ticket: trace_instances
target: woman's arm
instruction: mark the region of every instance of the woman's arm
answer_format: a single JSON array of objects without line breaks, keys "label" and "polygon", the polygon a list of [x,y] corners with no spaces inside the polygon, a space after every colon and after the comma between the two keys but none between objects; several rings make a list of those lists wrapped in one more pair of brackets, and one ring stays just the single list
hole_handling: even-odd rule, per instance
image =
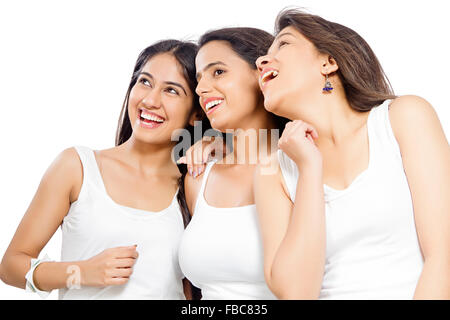
[{"label": "woman's arm", "polygon": [[276,296],[281,299],[316,299],[319,295],[323,278],[325,255],[325,218],[323,196],[322,175],[320,170],[305,168],[304,173],[300,175],[297,186],[296,199],[294,205],[290,200],[283,186],[280,170],[274,174],[266,174],[262,167],[258,167],[255,177],[255,196],[264,248],[264,269],[266,281],[269,287]]},{"label": "woman's arm", "polygon": [[[74,149],[67,149],[58,156],[45,173],[30,205],[18,227],[14,236],[2,259],[1,266],[1,271],[2,280],[7,284],[24,289],[26,284],[25,275],[30,267],[30,258],[36,258],[60,225],[70,206],[71,199],[76,191],[75,186],[81,186],[82,176],[80,161]],[[41,290],[47,290],[51,287],[65,287],[65,278],[59,276],[65,272],[66,266],[60,265],[61,270],[56,270],[55,276],[47,276],[47,272],[39,276],[38,270],[46,263],[42,263],[35,271],[35,283]]]},{"label": "woman's arm", "polygon": [[[266,281],[269,287],[276,296],[281,299],[316,299],[319,295],[324,271],[326,238],[325,221],[325,209],[322,180],[322,159],[320,153],[314,144],[313,138],[317,138],[317,134],[312,127],[301,121],[295,121],[288,124],[279,141],[280,148],[285,151],[296,164],[299,171],[295,202],[291,202],[283,185],[283,179],[278,164],[276,152],[272,155],[269,168],[259,165],[255,174],[254,191],[264,248],[264,269]],[[278,168],[275,173],[271,168]]]},{"label": "woman's arm", "polygon": [[[1,280],[7,284],[24,289],[26,284],[25,275],[30,268],[31,258],[36,258],[60,225],[70,206],[78,197],[82,182],[82,168],[79,158],[75,149],[71,148],[62,152],[49,167],[42,179],[37,191],[12,240],[3,257],[0,267]],[[33,280],[38,289],[45,291],[66,287],[67,278],[76,270],[80,270],[79,278],[82,285],[124,284],[133,270],[127,269],[134,264],[137,254],[135,247],[110,248],[89,260],[72,262],[44,262],[35,269]],[[121,269],[117,271],[119,265]]]},{"label": "woman's arm", "polygon": [[417,234],[424,260],[424,266],[414,295],[414,299],[450,299],[450,161],[450,148],[438,118],[432,106],[422,98],[414,96],[404,96],[392,101],[390,108],[389,115],[393,131],[399,145],[403,161],[404,168],[412,196]]}]

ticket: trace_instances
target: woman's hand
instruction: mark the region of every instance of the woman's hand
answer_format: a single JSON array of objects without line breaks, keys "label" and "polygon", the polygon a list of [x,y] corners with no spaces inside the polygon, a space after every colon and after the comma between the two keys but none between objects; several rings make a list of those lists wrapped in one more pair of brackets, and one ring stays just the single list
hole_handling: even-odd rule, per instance
[{"label": "woman's hand", "polygon": [[133,267],[138,257],[138,253],[136,250],[136,245],[132,246],[109,248],[99,254],[85,261],[80,264],[81,270],[81,285],[98,287],[114,285],[122,285],[127,283],[133,271]]},{"label": "woman's hand", "polygon": [[226,147],[224,144],[224,139],[221,137],[215,137],[205,136],[200,140],[198,141],[192,146],[187,150],[186,155],[180,158],[177,162],[179,164],[186,164],[188,169],[189,174],[193,176],[194,178],[200,175],[204,170],[209,159],[213,157],[219,159],[223,157],[226,153]]},{"label": "woman's hand", "polygon": [[303,168],[306,166],[315,166],[319,165],[322,166],[322,155],[313,140],[318,138],[318,133],[312,125],[300,120],[295,120],[287,123],[282,135],[278,142],[278,147],[294,161],[299,169]]}]

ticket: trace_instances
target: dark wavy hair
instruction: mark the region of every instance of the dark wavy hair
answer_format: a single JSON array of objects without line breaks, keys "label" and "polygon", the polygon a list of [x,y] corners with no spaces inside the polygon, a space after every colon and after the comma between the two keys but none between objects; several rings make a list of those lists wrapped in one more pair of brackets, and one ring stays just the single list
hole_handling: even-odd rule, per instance
[{"label": "dark wavy hair", "polygon": [[289,26],[293,27],[310,41],[311,41],[319,52],[327,54],[334,58],[339,67],[337,74],[343,86],[348,101],[350,105],[354,110],[362,112],[368,111],[374,107],[379,105],[387,99],[394,99],[395,97],[393,89],[376,56],[368,44],[358,33],[347,27],[324,19],[319,16],[307,13],[298,8],[288,8],[281,11],[278,15],[275,24],[275,33],[278,34],[283,29]]}]

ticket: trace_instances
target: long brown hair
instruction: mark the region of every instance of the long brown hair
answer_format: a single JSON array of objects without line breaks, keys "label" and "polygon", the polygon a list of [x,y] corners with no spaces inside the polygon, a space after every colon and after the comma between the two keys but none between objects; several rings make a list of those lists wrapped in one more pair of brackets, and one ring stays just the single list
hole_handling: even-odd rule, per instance
[{"label": "long brown hair", "polygon": [[275,33],[277,34],[286,27],[291,26],[293,27],[314,44],[317,50],[321,53],[327,54],[333,57],[339,67],[337,74],[343,86],[348,101],[351,107],[355,110],[363,112],[368,111],[374,107],[379,105],[387,99],[392,99],[396,97],[390,83],[373,51],[364,39],[357,33],[353,30],[345,26],[324,19],[319,16],[307,13],[297,8],[289,8],[283,10],[278,14],[275,25]]}]

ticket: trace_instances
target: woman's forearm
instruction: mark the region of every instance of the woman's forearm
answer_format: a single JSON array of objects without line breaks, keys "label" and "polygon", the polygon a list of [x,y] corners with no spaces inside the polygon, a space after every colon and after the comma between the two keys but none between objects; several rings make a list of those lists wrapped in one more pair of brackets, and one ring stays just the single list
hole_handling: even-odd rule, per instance
[{"label": "woman's forearm", "polygon": [[414,299],[433,299],[446,300],[450,299],[450,262],[448,258],[444,259],[441,257],[436,257],[433,259],[431,257],[425,260],[422,272],[415,290]]},{"label": "woman's forearm", "polygon": [[[36,268],[33,275],[33,282],[38,289],[44,291],[49,291],[55,289],[65,288],[69,285],[81,285],[81,269],[82,261],[78,262],[43,262],[38,266]],[[2,279],[6,284],[25,289],[26,283],[25,275],[30,269],[32,257],[26,254],[21,253],[19,254],[13,254],[4,257],[1,266],[1,273]]]},{"label": "woman's forearm", "polygon": [[271,288],[280,299],[315,299],[319,296],[323,275],[325,256],[325,210],[322,180],[322,168],[303,169],[300,174],[297,186],[296,197],[289,225],[284,238],[278,249],[271,268]]}]

